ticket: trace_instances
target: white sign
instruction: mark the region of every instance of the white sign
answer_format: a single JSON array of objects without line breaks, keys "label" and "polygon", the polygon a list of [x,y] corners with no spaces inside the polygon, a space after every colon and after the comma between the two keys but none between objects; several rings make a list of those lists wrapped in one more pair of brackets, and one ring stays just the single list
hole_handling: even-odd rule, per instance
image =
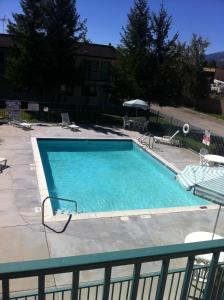
[{"label": "white sign", "polygon": [[202,143],[208,146],[210,145],[211,140],[210,131],[209,130],[205,130],[205,133],[203,137]]},{"label": "white sign", "polygon": [[7,100],[6,103],[6,107],[8,111],[16,111],[20,110],[21,102],[20,100]]},{"label": "white sign", "polygon": [[39,103],[33,102],[29,102],[28,105],[28,111],[39,111]]}]

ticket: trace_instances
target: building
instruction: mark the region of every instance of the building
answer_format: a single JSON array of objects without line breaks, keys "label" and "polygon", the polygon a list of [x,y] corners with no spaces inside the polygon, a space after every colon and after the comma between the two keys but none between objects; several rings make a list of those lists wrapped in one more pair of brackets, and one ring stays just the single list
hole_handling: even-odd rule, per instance
[{"label": "building", "polygon": [[211,88],[211,92],[215,92],[215,93],[219,94],[224,92],[224,69],[222,68],[208,68],[208,67],[203,69],[205,73],[207,78],[208,78]]},{"label": "building", "polygon": [[[79,85],[69,86],[61,85],[61,102],[74,105],[85,105],[100,106],[102,107],[108,104],[110,97],[111,75],[111,66],[116,58],[116,49],[110,45],[103,45],[91,43],[82,43],[77,50],[76,57],[77,55],[77,64],[85,69],[83,81]],[[42,101],[51,101],[55,99],[54,91],[49,91],[44,95],[40,93],[42,92],[37,90],[27,91],[23,91],[16,89],[10,85],[4,77],[6,66],[7,56],[8,56],[13,45],[10,35],[4,34],[0,34],[0,99],[16,99]]]}]

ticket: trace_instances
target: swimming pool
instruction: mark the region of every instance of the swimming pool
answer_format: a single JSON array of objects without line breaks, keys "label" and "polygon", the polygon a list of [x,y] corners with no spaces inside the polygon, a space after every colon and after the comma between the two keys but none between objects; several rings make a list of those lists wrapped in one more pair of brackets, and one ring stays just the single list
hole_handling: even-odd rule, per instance
[{"label": "swimming pool", "polygon": [[[155,159],[131,140],[85,140],[63,139],[39,139],[37,140],[44,171],[48,189],[49,195],[56,197],[71,199],[77,201],[78,211],[83,213],[134,210],[188,206],[194,206],[207,205],[208,202],[184,190],[175,180],[175,173]],[[60,210],[69,211],[73,211],[74,205],[60,201],[54,201],[52,205],[54,212]]]}]

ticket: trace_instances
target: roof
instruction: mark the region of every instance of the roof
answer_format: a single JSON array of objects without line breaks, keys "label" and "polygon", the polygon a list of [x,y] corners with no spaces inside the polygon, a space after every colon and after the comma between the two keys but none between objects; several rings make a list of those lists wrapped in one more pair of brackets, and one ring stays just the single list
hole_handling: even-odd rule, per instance
[{"label": "roof", "polygon": [[209,72],[214,73],[216,72],[216,69],[214,68],[208,67],[207,67],[203,68],[204,73],[205,72]]},{"label": "roof", "polygon": [[[117,50],[111,45],[106,45],[90,43],[79,43],[80,47],[78,47],[77,51],[77,55],[91,57],[95,57],[109,59],[116,59]],[[11,36],[7,34],[0,34],[0,48],[9,48],[13,46],[13,42]]]},{"label": "roof", "polygon": [[87,56],[104,58],[111,59],[116,59],[117,51],[114,47],[110,45],[106,45],[90,43],[85,43],[81,44],[80,42],[80,46],[77,50],[77,54],[81,56]]},{"label": "roof", "polygon": [[13,46],[13,42],[10,35],[6,34],[0,34],[0,48],[9,48]]}]

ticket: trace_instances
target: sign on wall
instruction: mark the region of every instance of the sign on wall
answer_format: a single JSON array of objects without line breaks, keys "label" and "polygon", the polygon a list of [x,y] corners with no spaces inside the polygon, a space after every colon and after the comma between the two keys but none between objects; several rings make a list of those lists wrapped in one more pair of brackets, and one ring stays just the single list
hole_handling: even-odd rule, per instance
[{"label": "sign on wall", "polygon": [[9,111],[16,111],[20,110],[21,105],[21,101],[19,100],[8,100],[4,103],[6,103],[6,109]]},{"label": "sign on wall", "polygon": [[28,111],[39,111],[39,103],[35,102],[29,102],[28,105]]},{"label": "sign on wall", "polygon": [[205,130],[205,133],[203,137],[202,143],[208,146],[210,145],[211,139],[211,135],[209,130]]}]

